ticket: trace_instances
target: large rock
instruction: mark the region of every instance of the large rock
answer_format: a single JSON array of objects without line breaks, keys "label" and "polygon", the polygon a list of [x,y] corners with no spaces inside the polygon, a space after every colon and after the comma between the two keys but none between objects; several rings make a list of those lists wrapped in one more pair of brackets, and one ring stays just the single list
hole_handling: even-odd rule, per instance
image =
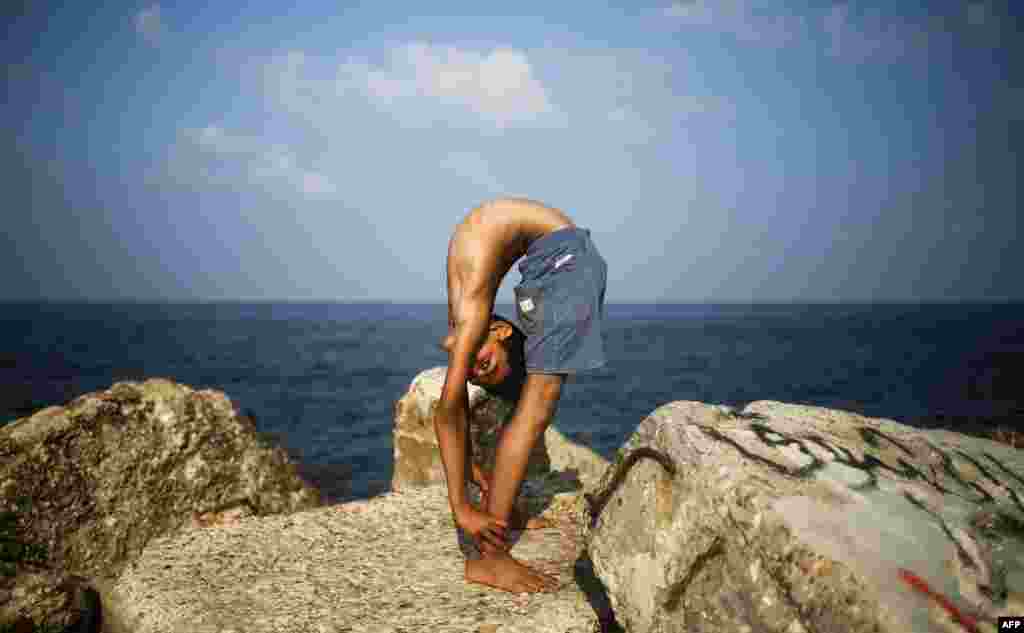
[{"label": "large rock", "polygon": [[[595,485],[608,466],[608,462],[594,451],[571,441],[559,432],[552,423],[531,454],[521,504],[528,513],[552,518],[577,511],[583,490]],[[398,491],[420,486],[444,484],[445,476],[433,423],[433,417],[446,375],[445,366],[422,371],[412,382],[406,394],[396,402],[393,429],[394,463],[392,489]],[[514,410],[513,405],[489,394],[480,387],[469,384],[470,436],[474,461],[488,470],[493,469],[494,455],[501,429],[510,419]]]},{"label": "large rock", "polygon": [[946,431],[920,431],[894,422],[819,408],[768,402],[753,403],[741,411],[693,402],[672,402],[652,412],[619,454],[643,445],[664,451],[676,461],[677,473],[673,478],[654,460],[639,461],[610,500],[587,539],[597,573],[607,587],[618,621],[632,633],[723,631],[819,632],[994,631],[996,616],[1024,614],[1024,454],[1005,445]]},{"label": "large rock", "polygon": [[0,578],[0,631],[51,631],[83,633],[99,633],[100,609],[98,592],[84,579],[55,570],[16,563],[13,576]]},{"label": "large rock", "polygon": [[25,614],[31,605],[18,606],[17,599],[31,594],[50,577],[62,580],[72,574],[100,582],[117,576],[154,537],[167,534],[198,518],[226,510],[255,514],[284,513],[317,506],[320,494],[300,478],[285,452],[260,440],[251,421],[238,414],[224,393],[196,390],[165,380],[153,379],[142,383],[118,383],[105,391],[83,395],[64,407],[50,407],[0,428],[0,511],[12,520],[8,541],[18,554],[30,553],[38,577],[18,572],[14,581],[33,582],[9,588],[14,606],[7,603],[8,611]]},{"label": "large rock", "polygon": [[560,578],[557,592],[517,596],[463,581],[463,564],[443,486],[431,486],[283,516],[246,518],[222,527],[188,529],[151,543],[105,595],[105,625],[110,633],[339,633],[346,631],[393,633],[417,631],[475,633],[593,633],[598,628],[598,617],[574,579],[579,543],[573,529],[551,529],[525,532],[513,550],[517,557]]}]

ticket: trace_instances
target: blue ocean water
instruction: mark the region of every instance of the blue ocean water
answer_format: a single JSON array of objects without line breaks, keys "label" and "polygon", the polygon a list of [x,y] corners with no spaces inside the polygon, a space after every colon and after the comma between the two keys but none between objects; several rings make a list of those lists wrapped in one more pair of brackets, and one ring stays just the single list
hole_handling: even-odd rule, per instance
[{"label": "blue ocean water", "polygon": [[[144,303],[0,303],[0,424],[47,405],[63,403],[80,394],[107,387],[114,381],[162,376],[194,386],[224,390],[240,409],[253,415],[260,430],[276,435],[287,449],[308,465],[349,464],[354,468],[353,495],[362,496],[381,489],[391,475],[391,429],[393,406],[419,370],[445,364],[447,359],[437,344],[447,328],[445,305],[269,303],[148,304]],[[609,367],[566,385],[555,423],[561,431],[607,455],[615,451],[647,413],[667,402],[683,399],[737,405],[763,399],[816,404],[931,426],[939,416],[1019,422],[1024,415],[1024,391],[1014,377],[1024,369],[1024,304],[960,304],[608,305],[605,336]],[[512,306],[499,306],[497,312],[513,316]]]}]

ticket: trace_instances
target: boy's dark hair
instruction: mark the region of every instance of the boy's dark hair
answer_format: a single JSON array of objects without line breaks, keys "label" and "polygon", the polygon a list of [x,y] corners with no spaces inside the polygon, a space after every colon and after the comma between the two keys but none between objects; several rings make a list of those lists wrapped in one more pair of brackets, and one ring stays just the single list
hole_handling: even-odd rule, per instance
[{"label": "boy's dark hair", "polygon": [[487,392],[513,403],[518,401],[526,373],[524,348],[526,337],[520,328],[513,322],[497,314],[492,314],[491,322],[499,322],[507,324],[512,329],[512,334],[502,342],[507,350],[511,372],[507,378],[500,384],[492,386],[481,385]]}]

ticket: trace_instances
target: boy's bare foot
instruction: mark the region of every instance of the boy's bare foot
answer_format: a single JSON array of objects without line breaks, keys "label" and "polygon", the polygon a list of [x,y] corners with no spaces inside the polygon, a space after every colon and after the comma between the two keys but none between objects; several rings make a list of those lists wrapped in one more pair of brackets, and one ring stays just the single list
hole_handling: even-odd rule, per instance
[{"label": "boy's bare foot", "polygon": [[545,591],[554,591],[557,587],[557,582],[553,579],[538,572],[517,561],[506,553],[497,553],[487,557],[475,560],[467,560],[465,564],[465,579],[469,582],[481,584],[513,593],[533,593]]}]

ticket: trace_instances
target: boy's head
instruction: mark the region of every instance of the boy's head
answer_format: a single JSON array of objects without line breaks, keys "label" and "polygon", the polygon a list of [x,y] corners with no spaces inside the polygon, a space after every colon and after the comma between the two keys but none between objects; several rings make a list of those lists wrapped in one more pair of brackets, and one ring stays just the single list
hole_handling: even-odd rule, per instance
[{"label": "boy's head", "polygon": [[525,367],[524,350],[525,334],[510,321],[498,315],[493,315],[485,341],[477,353],[470,371],[470,382],[483,388],[488,392],[508,400],[517,401],[526,374]]}]

